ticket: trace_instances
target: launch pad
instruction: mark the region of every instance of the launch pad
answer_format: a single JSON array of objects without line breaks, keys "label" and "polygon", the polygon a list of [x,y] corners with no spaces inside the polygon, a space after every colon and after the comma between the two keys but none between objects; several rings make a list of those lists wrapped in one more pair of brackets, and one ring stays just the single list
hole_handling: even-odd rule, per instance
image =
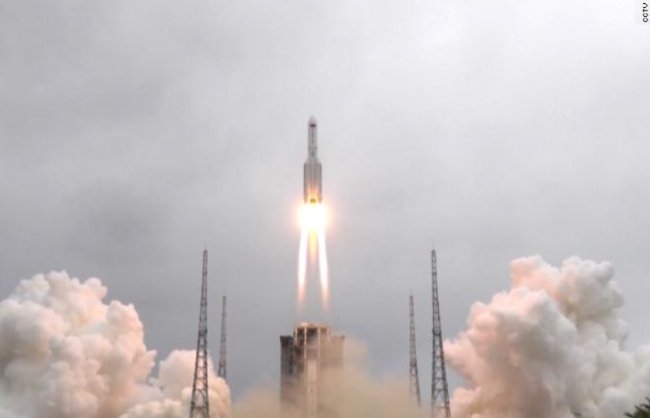
[{"label": "launch pad", "polygon": [[281,350],[281,369],[280,396],[283,409],[290,409],[298,413],[299,417],[312,418],[332,417],[336,415],[331,407],[323,403],[321,389],[329,371],[343,368],[343,348],[344,336],[332,335],[331,329],[328,325],[306,322],[302,322],[295,327],[292,335],[280,336]]}]

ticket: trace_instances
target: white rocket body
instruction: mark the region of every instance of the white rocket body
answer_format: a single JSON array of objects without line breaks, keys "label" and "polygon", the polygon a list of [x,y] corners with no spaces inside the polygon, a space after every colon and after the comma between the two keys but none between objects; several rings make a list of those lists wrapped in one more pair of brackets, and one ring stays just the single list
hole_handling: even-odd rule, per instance
[{"label": "white rocket body", "polygon": [[322,199],[322,168],[317,155],[317,126],[315,118],[311,117],[308,124],[308,157],[303,167],[304,171],[304,203],[313,204],[321,203]]}]

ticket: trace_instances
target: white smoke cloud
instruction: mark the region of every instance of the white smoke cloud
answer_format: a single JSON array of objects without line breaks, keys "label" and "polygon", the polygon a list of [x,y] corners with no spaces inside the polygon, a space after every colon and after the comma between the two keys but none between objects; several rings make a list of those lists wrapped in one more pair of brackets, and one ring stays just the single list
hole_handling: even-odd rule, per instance
[{"label": "white smoke cloud", "polygon": [[[177,350],[169,354],[167,359],[160,363],[160,370],[157,379],[152,379],[151,383],[161,391],[158,399],[136,405],[119,418],[147,418],[151,417],[168,418],[184,418],[188,415],[191,398],[191,384],[193,376],[195,357],[195,351],[183,350]],[[211,361],[208,361],[208,370],[210,416],[215,417],[226,417],[230,415],[230,396],[229,389],[224,380],[216,376]]]},{"label": "white smoke cloud", "polygon": [[[618,418],[650,394],[650,345],[629,351],[624,346],[627,328],[617,312],[624,302],[610,264],[570,258],[558,270],[537,256],[515,260],[512,264],[512,286],[509,291],[497,294],[488,304],[476,303],[471,309],[467,330],[445,345],[447,360],[466,378],[467,386],[456,390],[452,399],[453,418]],[[174,351],[160,365],[157,377],[150,377],[156,353],[147,349],[143,341],[143,326],[133,306],[114,301],[105,304],[106,289],[98,279],[92,278],[82,282],[62,272],[36,276],[19,284],[11,296],[0,303],[0,418],[185,418],[189,410],[194,351]],[[364,371],[360,346],[348,338],[346,342],[346,367],[323,388],[323,399],[335,406],[341,418],[376,417],[422,417],[426,409],[413,408],[403,379],[386,379],[379,383]],[[278,402],[277,390],[256,390],[235,406],[237,417],[284,417]],[[230,393],[225,381],[216,377],[211,363],[209,368],[211,417],[230,417]]]},{"label": "white smoke cloud", "polygon": [[[108,292],[99,279],[91,278],[82,282],[64,272],[53,272],[21,281],[11,296],[0,303],[0,418],[133,418],[143,416],[155,418],[178,418],[187,416],[193,366],[192,352],[174,352],[161,364],[158,379],[148,379],[155,362],[155,352],[147,350],[143,340],[143,326],[133,306],[114,301],[106,304],[102,301]],[[228,416],[230,411],[230,394],[227,386],[211,372],[212,418]]]},{"label": "white smoke cloud", "polygon": [[456,389],[452,401],[453,418],[571,418],[579,416],[587,418],[618,418],[650,394],[650,346],[630,351],[624,349],[627,327],[617,314],[624,300],[614,279],[614,270],[611,264],[570,258],[558,269],[548,264],[540,257],[528,257],[513,261],[511,266],[512,286],[509,291],[496,294],[489,304],[477,303],[472,307],[468,321],[468,329],[454,340],[445,342],[446,358],[465,378],[468,387]]}]

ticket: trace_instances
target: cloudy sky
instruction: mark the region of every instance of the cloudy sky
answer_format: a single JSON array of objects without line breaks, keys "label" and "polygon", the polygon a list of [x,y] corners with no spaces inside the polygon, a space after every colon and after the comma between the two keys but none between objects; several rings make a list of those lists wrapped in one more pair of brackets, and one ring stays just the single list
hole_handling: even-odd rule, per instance
[{"label": "cloudy sky", "polygon": [[523,255],[539,254],[555,265],[571,255],[613,262],[627,301],[623,313],[630,326],[629,347],[650,341],[648,290],[650,235],[650,27],[637,24],[638,4],[632,1],[606,0],[539,1],[507,0],[456,2],[445,0],[366,1],[70,0],[0,0],[0,296],[7,296],[20,279],[51,270],[65,270],[78,277],[100,276],[111,298],[134,304],[144,322],[147,344],[163,357],[172,349],[194,347],[198,312],[201,250],[210,250],[210,345],[217,354],[219,299],[225,290],[229,297],[229,379],[236,398],[257,384],[276,384],[279,368],[279,335],[287,333],[300,318],[294,307],[298,236],[296,214],[302,191],[302,163],[306,156],[306,126],[309,115],[318,117],[325,200],[332,211],[328,239],[332,293],[331,325],[367,343],[374,375],[407,375],[408,291],[415,293],[422,385],[428,386],[430,361],[429,250],[437,247],[444,333],[451,338],[464,328],[469,307],[509,285],[509,261]]}]

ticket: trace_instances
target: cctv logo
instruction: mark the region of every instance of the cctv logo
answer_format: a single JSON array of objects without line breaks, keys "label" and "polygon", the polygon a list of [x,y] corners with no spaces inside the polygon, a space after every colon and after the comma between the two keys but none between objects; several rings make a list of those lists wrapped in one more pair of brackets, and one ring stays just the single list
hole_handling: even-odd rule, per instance
[{"label": "cctv logo", "polygon": [[636,23],[640,25],[648,25],[650,22],[650,0],[634,0],[635,19]]}]

